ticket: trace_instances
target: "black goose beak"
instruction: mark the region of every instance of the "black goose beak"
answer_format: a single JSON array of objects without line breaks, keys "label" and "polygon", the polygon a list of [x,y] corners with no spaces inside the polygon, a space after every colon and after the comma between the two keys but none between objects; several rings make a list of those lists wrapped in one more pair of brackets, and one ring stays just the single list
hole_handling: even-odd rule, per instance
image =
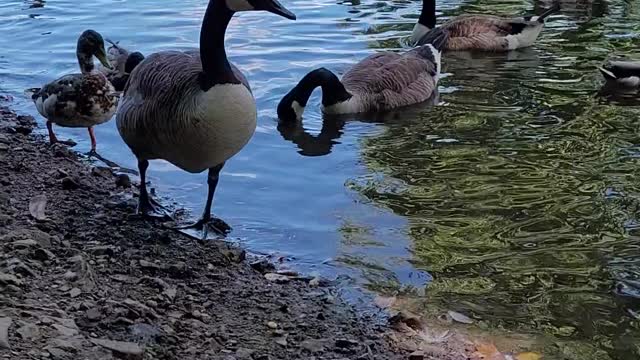
[{"label": "black goose beak", "polygon": [[262,9],[274,14],[279,15],[288,19],[292,20],[296,20],[296,15],[290,11],[281,4],[276,0],[264,0],[263,4],[264,8]]}]

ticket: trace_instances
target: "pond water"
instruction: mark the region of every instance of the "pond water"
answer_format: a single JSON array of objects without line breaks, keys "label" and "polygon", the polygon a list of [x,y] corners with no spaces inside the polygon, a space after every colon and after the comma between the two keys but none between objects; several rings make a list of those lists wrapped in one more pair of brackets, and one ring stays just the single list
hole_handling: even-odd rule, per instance
[{"label": "pond water", "polygon": [[[258,130],[249,145],[224,167],[213,211],[235,228],[230,237],[254,251],[287,255],[296,267],[329,275],[347,274],[354,282],[382,292],[400,292],[424,302],[424,310],[453,309],[475,317],[485,326],[544,338],[539,349],[550,359],[640,359],[640,180],[639,102],[632,98],[599,94],[602,80],[595,67],[611,56],[640,59],[640,4],[629,1],[562,0],[563,12],[551,17],[538,43],[531,48],[506,54],[446,54],[438,106],[423,105],[379,116],[324,121],[318,110],[318,92],[305,113],[304,126],[279,126],[274,110],[280,98],[308,71],[321,65],[341,73],[360,59],[380,49],[402,49],[420,8],[419,1],[295,1],[284,2],[299,17],[295,23],[266,13],[247,13],[234,17],[227,34],[228,55],[249,77],[259,108]],[[206,1],[100,0],[79,3],[72,0],[4,1],[0,5],[0,92],[14,96],[14,108],[40,118],[22,91],[76,70],[74,42],[81,31],[91,27],[127,47],[145,52],[196,47]],[[206,198],[206,174],[190,175],[158,160],[151,165],[149,176],[158,193],[199,214]],[[451,0],[438,3],[440,20],[468,11],[513,15],[540,10],[551,3],[512,0],[480,1]],[[135,168],[135,160],[111,123],[96,128],[100,154],[126,167]],[[89,149],[87,130],[55,128],[61,138],[74,138],[81,152]]]}]

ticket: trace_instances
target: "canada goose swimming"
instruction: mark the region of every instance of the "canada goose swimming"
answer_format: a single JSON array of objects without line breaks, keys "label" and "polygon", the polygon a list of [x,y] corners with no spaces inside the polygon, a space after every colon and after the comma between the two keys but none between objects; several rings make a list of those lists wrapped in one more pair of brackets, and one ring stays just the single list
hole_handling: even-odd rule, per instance
[{"label": "canada goose swimming", "polygon": [[612,85],[617,87],[631,89],[640,87],[640,62],[620,61],[612,61],[598,68],[604,77],[608,85]]},{"label": "canada goose swimming", "polygon": [[184,228],[194,228],[202,231],[202,237],[206,238],[209,227],[220,234],[225,234],[230,228],[226,223],[211,216],[211,207],[220,172],[226,161],[243,148],[255,132],[257,116],[256,104],[246,78],[227,58],[224,45],[225,31],[234,13],[239,11],[264,10],[293,20],[296,16],[275,0],[210,0],[204,16],[200,34],[200,50],[183,51],[165,51],[149,55],[133,72],[124,91],[120,110],[117,115],[117,126],[121,136],[137,157],[141,180],[138,212],[148,215],[162,214],[161,207],[150,198],[146,189],[145,176],[150,159],[163,159],[188,172],[198,173],[208,169],[208,196],[202,218],[194,224]]},{"label": "canada goose swimming", "polygon": [[[489,15],[461,15],[444,23],[439,27],[448,32],[449,36],[444,48],[446,50],[462,50],[505,51],[531,46],[536,40],[544,26],[544,20],[550,15],[558,11],[560,5],[556,4],[539,16],[531,16],[511,18],[506,18]],[[420,45],[425,44],[424,35],[436,26],[436,0],[423,0],[422,10],[418,21],[414,27],[411,37],[412,44]]]},{"label": "canada goose swimming", "polygon": [[101,68],[101,70],[107,77],[114,87],[116,91],[123,91],[127,81],[132,71],[144,58],[143,54],[137,51],[132,53],[119,45],[118,42],[114,42],[109,39],[104,39],[112,45],[107,50],[107,56],[111,65],[111,69]]},{"label": "canada goose swimming", "polygon": [[418,47],[401,54],[392,52],[382,52],[371,55],[355,65],[344,74],[341,80],[333,73],[325,68],[316,69],[304,76],[296,86],[283,97],[277,108],[278,117],[285,121],[293,121],[301,118],[308,100],[314,89],[319,86],[322,88],[322,111],[326,114],[347,114],[382,111],[427,101],[435,92],[441,67],[440,52],[447,38],[447,33],[438,28],[425,34],[426,45]]},{"label": "canada goose swimming", "polygon": [[33,93],[32,98],[39,113],[47,119],[46,123],[51,144],[59,142],[52,129],[52,123],[65,127],[87,127],[91,138],[91,154],[96,152],[96,140],[93,130],[93,126],[103,123],[111,119],[117,108],[118,98],[112,85],[102,73],[94,68],[93,56],[97,57],[105,67],[110,67],[105,51],[103,37],[94,30],[85,30],[78,39],[76,53],[81,73],[66,75],[49,83],[38,89],[32,89]]}]

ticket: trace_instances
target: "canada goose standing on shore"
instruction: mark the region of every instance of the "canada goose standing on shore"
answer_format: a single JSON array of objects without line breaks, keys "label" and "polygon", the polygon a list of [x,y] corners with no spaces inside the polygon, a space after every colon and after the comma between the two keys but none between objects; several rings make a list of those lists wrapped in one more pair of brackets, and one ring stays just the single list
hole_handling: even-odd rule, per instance
[{"label": "canada goose standing on shore", "polygon": [[[552,7],[539,16],[530,16],[510,18],[505,18],[491,15],[473,14],[463,15],[453,18],[439,26],[449,34],[444,50],[478,50],[500,52],[531,46],[537,39],[544,26],[544,21],[547,17],[560,9],[559,4],[555,3]],[[423,0],[421,13],[418,21],[415,25],[411,37],[412,44],[422,45],[426,42],[423,38],[427,32],[436,26],[436,0]]]},{"label": "canada goose standing on shore", "polygon": [[447,39],[447,33],[440,29],[434,29],[425,35],[426,45],[412,49],[404,53],[382,52],[371,55],[350,68],[343,76],[341,80],[333,73],[325,68],[319,68],[308,73],[300,81],[280,102],[277,109],[278,117],[285,121],[293,121],[301,118],[310,96],[314,89],[319,86],[322,88],[322,111],[326,114],[347,114],[383,111],[427,101],[436,91],[441,65],[441,50]]},{"label": "canada goose standing on shore", "polygon": [[52,123],[64,127],[87,127],[91,141],[91,153],[96,153],[96,141],[93,126],[103,123],[111,119],[117,108],[118,98],[114,88],[104,75],[94,67],[93,56],[99,59],[103,66],[110,67],[105,51],[103,37],[94,30],[86,30],[80,36],[77,42],[76,53],[81,73],[66,75],[51,82],[38,89],[32,89],[32,98],[39,113],[47,119],[46,125],[48,130],[50,143],[60,142],[52,130]]},{"label": "canada goose standing on shore", "polygon": [[200,34],[200,49],[188,51],[165,51],[151,54],[135,68],[124,91],[121,107],[117,115],[117,127],[123,139],[137,157],[141,180],[138,212],[151,216],[162,210],[150,197],[146,188],[146,171],[151,159],[163,159],[190,173],[198,173],[208,169],[208,195],[202,218],[194,224],[183,228],[193,228],[202,231],[202,237],[206,238],[209,228],[223,236],[231,229],[227,224],[211,215],[212,200],[217,186],[220,172],[226,161],[243,148],[255,132],[257,117],[256,104],[247,81],[240,71],[228,61],[224,45],[225,31],[234,13],[240,11],[263,10],[294,20],[296,16],[275,0],[210,0],[205,13]]}]

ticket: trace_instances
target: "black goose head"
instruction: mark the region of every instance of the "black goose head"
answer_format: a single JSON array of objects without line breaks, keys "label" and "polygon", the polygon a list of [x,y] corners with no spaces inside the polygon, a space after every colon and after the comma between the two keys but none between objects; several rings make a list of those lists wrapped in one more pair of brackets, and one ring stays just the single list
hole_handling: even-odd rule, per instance
[{"label": "black goose head", "polygon": [[246,11],[258,10],[267,11],[280,16],[284,17],[288,19],[295,20],[296,16],[276,0],[224,0],[226,5],[228,9],[235,12]]},{"label": "black goose head", "polygon": [[111,65],[107,58],[103,37],[97,32],[93,30],[86,30],[79,36],[77,44],[77,55],[81,68],[83,72],[90,72],[93,68],[93,62],[92,57],[95,56],[102,64],[105,68],[112,69]]},{"label": "black goose head", "polygon": [[125,63],[125,73],[130,74],[135,68],[138,64],[142,62],[145,58],[143,54],[139,52],[134,52],[129,54]]},{"label": "black goose head", "polygon": [[341,102],[349,100],[352,96],[346,89],[338,77],[332,72],[325,68],[319,68],[310,72],[303,77],[296,86],[287,93],[280,102],[277,109],[278,117],[283,121],[295,121],[300,119],[310,97],[315,88],[319,86],[322,88],[322,105],[325,107],[331,106]]}]

